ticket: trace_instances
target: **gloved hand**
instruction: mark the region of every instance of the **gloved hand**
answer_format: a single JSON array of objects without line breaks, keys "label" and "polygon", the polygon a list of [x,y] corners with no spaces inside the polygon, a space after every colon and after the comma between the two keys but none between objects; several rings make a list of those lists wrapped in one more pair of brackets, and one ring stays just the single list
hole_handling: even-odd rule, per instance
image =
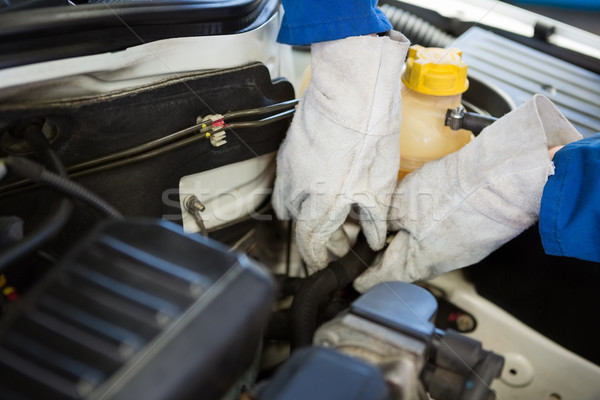
[{"label": "gloved hand", "polygon": [[286,138],[280,148],[277,159],[277,175],[273,196],[273,208],[280,219],[296,218],[296,237],[300,253],[310,267],[322,268],[327,264],[327,243],[331,235],[343,224],[354,203],[358,205],[358,216],[369,245],[374,249],[381,249],[385,240],[389,199],[396,182],[399,163],[399,132],[401,117],[400,86],[401,70],[409,45],[408,40],[398,32],[390,31],[387,36],[361,36],[312,44],[312,79],[299,105]]},{"label": "gloved hand", "polygon": [[390,228],[398,232],[379,263],[371,268],[355,281],[355,287],[361,292],[380,282],[392,280],[409,281],[428,279],[449,271],[476,263],[537,221],[543,189],[549,175],[554,174],[554,167],[548,153],[548,147],[567,144],[582,138],[549,99],[537,94],[531,100],[487,127],[476,139],[460,150],[441,159],[427,164],[407,176],[396,187],[390,210]]}]

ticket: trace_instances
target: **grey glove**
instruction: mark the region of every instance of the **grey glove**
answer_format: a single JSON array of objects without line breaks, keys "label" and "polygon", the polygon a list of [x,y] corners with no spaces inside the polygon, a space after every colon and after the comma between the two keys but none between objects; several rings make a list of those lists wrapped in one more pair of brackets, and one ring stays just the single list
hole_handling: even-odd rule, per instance
[{"label": "grey glove", "polygon": [[276,179],[273,196],[273,208],[280,219],[296,218],[296,237],[300,253],[309,266],[319,268],[327,264],[327,243],[332,234],[343,224],[353,205],[357,205],[360,222],[369,244],[374,249],[382,249],[386,235],[389,198],[396,183],[399,163],[399,131],[401,119],[401,70],[409,45],[408,40],[398,32],[390,31],[386,37],[363,36],[312,44],[312,79],[299,105],[287,135],[278,153]]},{"label": "grey glove", "polygon": [[548,98],[536,94],[532,99],[486,128],[476,139],[460,150],[441,159],[430,163],[408,175],[396,188],[390,210],[390,228],[398,232],[379,263],[361,276],[354,284],[362,292],[379,282],[392,280],[409,281],[428,279],[449,271],[476,263],[537,221],[543,189],[549,175],[554,174],[554,166],[548,155],[548,147],[565,144],[581,139],[580,135]]}]

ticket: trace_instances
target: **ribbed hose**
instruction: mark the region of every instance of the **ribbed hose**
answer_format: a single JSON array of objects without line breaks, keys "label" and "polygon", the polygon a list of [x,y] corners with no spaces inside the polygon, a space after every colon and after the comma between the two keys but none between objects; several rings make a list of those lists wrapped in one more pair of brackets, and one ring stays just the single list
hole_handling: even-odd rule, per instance
[{"label": "ribbed hose", "polygon": [[323,299],[337,288],[337,281],[334,273],[328,268],[318,272],[305,282],[294,298],[291,310],[291,348],[293,350],[310,345],[318,324],[318,312],[319,306]]},{"label": "ribbed hose", "polygon": [[329,264],[326,268],[316,273],[304,281],[294,298],[291,309],[291,345],[292,349],[310,345],[318,324],[318,313],[320,305],[326,297],[335,291],[345,287],[356,279],[372,262],[376,253],[370,248],[364,236],[361,232],[354,247],[342,258]]},{"label": "ribbed hose", "polygon": [[305,279],[297,277],[291,277],[287,275],[281,275],[279,274],[274,276],[276,281],[279,294],[280,298],[295,295],[300,288]]},{"label": "ribbed hose", "polygon": [[[70,200],[63,198],[58,201],[53,209],[49,211],[49,216],[39,222],[33,230],[19,242],[15,243],[0,254],[0,273],[5,271],[11,265],[39,248],[58,233],[67,222],[72,212],[73,207]],[[51,168],[58,174],[66,176],[66,172],[64,167],[57,156],[52,150],[41,130],[41,125],[33,124],[24,129],[23,137],[34,150],[39,159]]]},{"label": "ribbed hose", "polygon": [[46,184],[54,189],[72,197],[77,198],[108,217],[115,218],[122,218],[122,214],[104,200],[81,185],[69,179],[47,171],[43,171],[41,176],[40,181]]},{"label": "ribbed hose", "polygon": [[116,218],[122,218],[122,215],[113,207],[97,195],[81,185],[67,178],[46,170],[40,165],[26,158],[10,156],[5,160],[10,169],[24,177],[28,178],[35,182],[40,182],[46,184],[55,190],[72,197],[76,198],[109,217]]},{"label": "ribbed hose", "polygon": [[428,22],[417,16],[394,6],[388,4],[384,4],[379,7],[387,16],[395,30],[402,32],[413,44],[419,44],[426,47],[446,47],[455,40],[455,37],[446,33]]}]

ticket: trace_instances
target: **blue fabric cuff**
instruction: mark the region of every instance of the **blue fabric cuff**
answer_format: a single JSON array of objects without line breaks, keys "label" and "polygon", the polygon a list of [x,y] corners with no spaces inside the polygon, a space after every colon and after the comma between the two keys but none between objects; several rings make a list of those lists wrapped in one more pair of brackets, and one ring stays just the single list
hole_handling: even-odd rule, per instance
[{"label": "blue fabric cuff", "polygon": [[293,45],[305,45],[318,42],[342,39],[347,37],[384,32],[392,29],[390,22],[382,11],[377,8],[377,0],[349,0],[321,1],[282,0],[285,12],[278,37],[278,42]]},{"label": "blue fabric cuff", "polygon": [[541,204],[539,228],[543,246],[546,253],[552,255],[567,256],[590,261],[600,262],[600,236],[597,231],[600,224],[600,159],[600,133],[591,137],[569,144],[556,153],[553,160],[556,168],[555,174],[550,176],[544,188]]}]

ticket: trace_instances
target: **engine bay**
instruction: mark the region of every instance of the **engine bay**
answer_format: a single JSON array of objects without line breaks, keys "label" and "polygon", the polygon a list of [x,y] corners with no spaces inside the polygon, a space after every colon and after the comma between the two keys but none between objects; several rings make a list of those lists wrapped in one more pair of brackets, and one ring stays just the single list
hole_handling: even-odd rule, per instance
[{"label": "engine bay", "polygon": [[[600,274],[595,263],[545,255],[534,226],[477,264],[416,284],[385,281],[362,294],[351,283],[382,254],[371,250],[355,219],[350,218],[339,233],[342,246],[324,270],[311,271],[301,259],[293,236],[294,222],[277,220],[271,206],[276,153],[285,136],[307,78],[310,48],[283,46],[275,41],[283,10],[277,0],[219,2],[95,2],[66,6],[55,3],[0,11],[0,205],[0,398],[13,399],[320,399],[596,399],[600,394],[600,356],[591,325],[600,302],[594,290]],[[459,0],[451,3],[384,0],[379,4],[394,26],[417,45],[460,49],[468,66],[469,89],[462,98],[465,111],[496,120],[539,92],[549,97],[585,138],[600,130],[600,37],[508,4]]]}]

